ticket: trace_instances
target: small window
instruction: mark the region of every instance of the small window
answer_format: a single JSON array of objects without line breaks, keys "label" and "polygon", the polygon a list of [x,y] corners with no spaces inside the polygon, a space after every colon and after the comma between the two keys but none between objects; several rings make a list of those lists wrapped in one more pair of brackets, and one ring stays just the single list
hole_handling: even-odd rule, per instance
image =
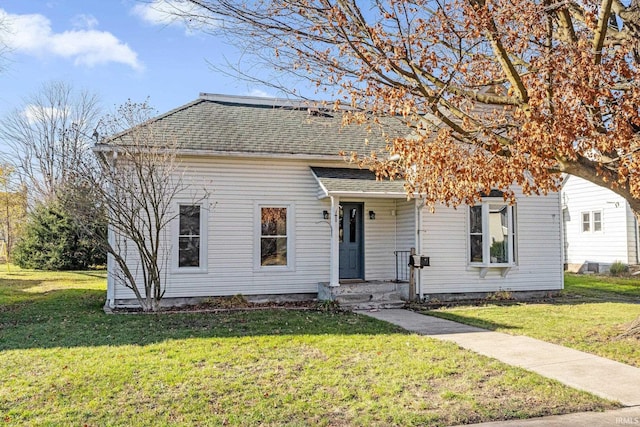
[{"label": "small window", "polygon": [[179,242],[178,259],[178,268],[189,267],[200,267],[201,253],[201,210],[199,205],[179,205],[179,233],[178,238]]},{"label": "small window", "polygon": [[596,232],[601,232],[602,230],[602,212],[600,211],[595,211],[592,213],[593,221],[593,231]]},{"label": "small window", "polygon": [[261,219],[260,252],[260,266],[288,266],[288,240],[287,217],[287,207],[261,207],[260,212]]},{"label": "small window", "polygon": [[471,264],[486,266],[497,265],[507,266],[515,264],[516,250],[515,221],[515,208],[501,200],[488,200],[479,205],[469,207],[469,259]]},{"label": "small window", "polygon": [[603,228],[603,215],[601,210],[595,210],[597,211],[581,212],[581,228],[583,233],[588,233],[592,232],[594,233],[598,232],[602,232]]},{"label": "small window", "polygon": [[582,232],[590,232],[591,230],[591,216],[590,212],[583,212],[582,215]]}]

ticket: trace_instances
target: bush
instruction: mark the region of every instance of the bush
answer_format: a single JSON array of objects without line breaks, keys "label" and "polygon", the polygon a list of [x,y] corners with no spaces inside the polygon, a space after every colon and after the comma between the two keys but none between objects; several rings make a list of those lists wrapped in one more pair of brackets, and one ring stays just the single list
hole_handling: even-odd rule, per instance
[{"label": "bush", "polygon": [[629,270],[628,266],[625,264],[619,261],[615,261],[610,267],[609,269],[609,273],[614,276],[619,276],[624,274],[628,272]]},{"label": "bush", "polygon": [[78,270],[106,263],[106,254],[95,251],[98,246],[66,212],[55,202],[48,205],[40,205],[30,214],[22,236],[15,248],[13,256],[15,264],[23,268],[49,270]]}]

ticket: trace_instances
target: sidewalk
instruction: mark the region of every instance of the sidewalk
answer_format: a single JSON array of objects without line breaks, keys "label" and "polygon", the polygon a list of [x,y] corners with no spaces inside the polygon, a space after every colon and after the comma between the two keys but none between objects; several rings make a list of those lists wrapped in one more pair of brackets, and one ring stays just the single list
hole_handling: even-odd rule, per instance
[{"label": "sidewalk", "polygon": [[573,414],[535,419],[487,423],[479,425],[492,426],[559,426],[592,425],[601,426],[640,425],[640,369],[601,357],[527,337],[510,335],[479,328],[402,309],[389,309],[377,311],[358,311],[358,313],[391,323],[413,332],[433,338],[454,342],[462,347],[483,355],[491,357],[511,365],[521,367],[570,386],[620,403],[629,408],[601,413],[591,413]]}]

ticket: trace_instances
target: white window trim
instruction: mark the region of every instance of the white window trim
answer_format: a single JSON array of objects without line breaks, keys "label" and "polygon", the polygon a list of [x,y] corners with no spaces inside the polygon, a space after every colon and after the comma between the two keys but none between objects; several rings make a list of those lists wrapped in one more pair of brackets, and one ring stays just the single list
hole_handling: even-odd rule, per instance
[{"label": "white window trim", "polygon": [[[174,202],[174,212],[176,212],[176,216],[173,220],[172,233],[172,245],[173,247],[171,259],[172,273],[179,274],[204,273],[208,273],[208,205],[205,199],[198,202],[183,200]],[[179,238],[180,206],[193,206],[195,205],[200,206],[200,258],[198,267],[179,267]]]},{"label": "white window trim", "polygon": [[[600,234],[604,232],[604,214],[603,209],[596,209],[589,211],[581,211],[580,216],[580,230],[581,234]],[[595,213],[600,213],[600,230],[595,231]],[[585,222],[583,217],[585,214],[589,216],[589,231],[584,231],[583,226]]]},{"label": "white window trim", "polygon": [[[603,233],[604,229],[604,217],[603,210],[601,209],[597,209],[592,211],[591,212],[591,232],[596,234]],[[595,230],[595,216],[596,212],[600,214],[600,230]]]},{"label": "white window trim", "polygon": [[[467,235],[467,262],[470,267],[480,267],[482,278],[486,273],[488,268],[500,268],[505,269],[503,276],[513,267],[517,266],[517,252],[518,236],[516,216],[516,205],[510,205],[501,198],[483,198],[481,203],[482,211],[482,240],[483,262],[471,262],[471,243],[470,220],[470,205],[467,211],[467,219],[466,223]],[[490,223],[489,206],[492,204],[506,205],[509,209],[507,211],[509,226],[508,232],[510,244],[508,245],[509,251],[509,262],[505,263],[492,263],[490,255]]]},{"label": "white window trim", "polygon": [[[273,201],[260,201],[254,203],[254,271],[259,272],[272,272],[295,271],[295,206],[293,202]],[[262,237],[261,230],[261,208],[286,208],[287,212],[287,265],[281,266],[265,266],[261,265],[261,241]]]}]

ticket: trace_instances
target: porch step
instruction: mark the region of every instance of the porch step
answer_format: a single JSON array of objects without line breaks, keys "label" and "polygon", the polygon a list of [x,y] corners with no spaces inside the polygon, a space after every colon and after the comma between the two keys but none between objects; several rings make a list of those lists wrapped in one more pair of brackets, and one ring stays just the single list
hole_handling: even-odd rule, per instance
[{"label": "porch step", "polygon": [[340,307],[346,310],[360,310],[383,309],[391,309],[402,308],[405,306],[405,302],[401,300],[380,300],[376,301],[359,301],[339,302]]},{"label": "porch step", "polygon": [[402,308],[405,304],[402,297],[406,298],[407,284],[391,282],[362,282],[358,283],[350,283],[342,284],[337,287],[330,287],[326,284],[319,284],[319,298],[322,299],[336,301],[343,309],[354,310],[381,309],[386,308]]}]

